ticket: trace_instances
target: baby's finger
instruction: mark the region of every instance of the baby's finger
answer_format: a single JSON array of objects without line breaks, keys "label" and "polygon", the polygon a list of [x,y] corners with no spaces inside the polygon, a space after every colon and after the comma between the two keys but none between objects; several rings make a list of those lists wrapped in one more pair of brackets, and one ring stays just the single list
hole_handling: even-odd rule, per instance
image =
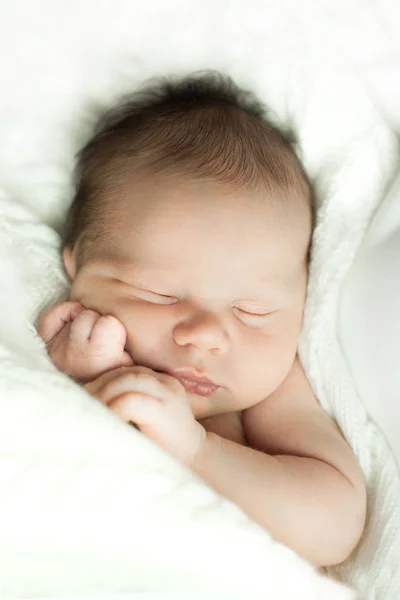
[{"label": "baby's finger", "polygon": [[124,325],[115,317],[111,315],[103,315],[95,322],[90,335],[90,340],[95,346],[110,347],[110,346],[124,348],[125,346],[127,336],[127,332]]},{"label": "baby's finger", "polygon": [[68,301],[60,304],[47,311],[41,315],[37,329],[40,336],[47,344],[53,340],[68,323],[72,321],[85,309],[78,301]]},{"label": "baby's finger", "polygon": [[116,397],[122,394],[132,392],[149,395],[163,401],[176,400],[178,396],[177,392],[169,388],[152,374],[132,372],[127,372],[119,377],[107,382],[104,386],[99,397],[100,400],[107,405],[113,402]]},{"label": "baby's finger", "polygon": [[[99,399],[101,392],[106,385],[123,374],[130,371],[132,367],[121,366],[121,367],[107,371],[99,376],[95,379],[86,383],[83,387],[88,393],[95,396]],[[133,367],[135,371],[139,371],[143,372],[150,371],[145,367],[136,365]]]},{"label": "baby's finger", "polygon": [[150,395],[139,393],[132,393],[122,394],[116,398],[109,404],[109,408],[119,416],[123,421],[134,423],[143,433],[150,434],[149,429],[156,428],[160,419],[162,410],[161,405],[161,401]]},{"label": "baby's finger", "polygon": [[77,344],[81,345],[89,340],[91,333],[95,324],[101,317],[100,313],[89,309],[85,309],[75,318],[71,325],[70,336],[70,341]]},{"label": "baby's finger", "polygon": [[130,354],[126,351],[124,351],[122,355],[121,361],[119,361],[119,366],[128,367],[136,366],[135,365],[134,361]]}]

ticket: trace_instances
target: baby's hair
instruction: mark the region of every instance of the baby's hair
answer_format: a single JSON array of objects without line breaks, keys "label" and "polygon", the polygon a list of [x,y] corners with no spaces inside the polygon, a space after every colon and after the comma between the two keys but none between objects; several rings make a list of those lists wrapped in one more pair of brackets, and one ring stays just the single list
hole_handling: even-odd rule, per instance
[{"label": "baby's hair", "polygon": [[100,121],[93,137],[79,153],[76,171],[76,192],[67,216],[62,245],[74,247],[79,239],[81,248],[78,268],[84,261],[90,244],[107,231],[107,224],[113,210],[113,202],[126,187],[130,175],[143,170],[195,178],[206,178],[251,189],[266,191],[286,199],[290,194],[305,206],[312,220],[311,188],[303,168],[294,151],[295,139],[293,134],[280,129],[268,121],[265,108],[252,93],[242,90],[227,76],[208,71],[179,79],[161,78],[148,82],[146,86],[107,113]]}]

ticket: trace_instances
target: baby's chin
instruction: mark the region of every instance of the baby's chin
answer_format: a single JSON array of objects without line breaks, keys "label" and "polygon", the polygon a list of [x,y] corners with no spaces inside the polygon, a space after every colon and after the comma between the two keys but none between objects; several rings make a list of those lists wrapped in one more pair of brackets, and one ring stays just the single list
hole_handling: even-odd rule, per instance
[{"label": "baby's chin", "polygon": [[212,398],[210,398],[199,396],[194,393],[187,392],[187,397],[194,417],[198,420],[217,414],[215,411],[216,409],[212,402]]},{"label": "baby's chin", "polygon": [[220,389],[210,396],[206,397],[195,394],[196,393],[187,392],[187,397],[189,401],[194,417],[198,420],[229,412],[241,410],[240,408],[236,407],[233,399],[229,399],[225,390]]}]

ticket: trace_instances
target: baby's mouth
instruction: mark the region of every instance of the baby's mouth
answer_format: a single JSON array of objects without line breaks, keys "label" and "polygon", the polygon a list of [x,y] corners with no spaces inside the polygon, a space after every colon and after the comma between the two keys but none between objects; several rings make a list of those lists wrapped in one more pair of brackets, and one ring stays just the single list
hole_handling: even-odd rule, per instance
[{"label": "baby's mouth", "polygon": [[199,377],[194,374],[191,370],[187,369],[188,370],[180,369],[182,370],[171,371],[170,374],[178,380],[184,387],[186,391],[199,395],[207,397],[215,393],[219,386],[212,381],[206,377]]},{"label": "baby's mouth", "polygon": [[181,375],[180,376],[174,375],[175,378],[179,380],[184,387],[187,392],[195,393],[195,394],[206,397],[210,396],[215,393],[219,386],[205,379],[199,379],[191,378]]},{"label": "baby's mouth", "polygon": [[[215,392],[220,386],[216,384],[211,380],[206,377],[196,377],[191,370],[187,369],[173,370],[156,368],[150,365],[142,365],[157,371],[169,374],[176,378],[183,386],[187,392],[196,394],[204,397],[208,397],[214,394]],[[129,351],[126,346],[125,350],[129,353]],[[134,364],[138,364],[135,361]]]}]

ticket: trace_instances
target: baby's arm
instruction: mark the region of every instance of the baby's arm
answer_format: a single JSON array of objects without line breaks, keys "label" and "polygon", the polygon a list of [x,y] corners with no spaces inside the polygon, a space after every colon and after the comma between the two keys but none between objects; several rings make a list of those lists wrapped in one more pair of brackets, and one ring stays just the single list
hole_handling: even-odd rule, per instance
[{"label": "baby's arm", "polygon": [[274,538],[293,549],[317,566],[326,566],[342,562],[351,552],[359,540],[364,527],[366,511],[366,491],[362,474],[353,454],[333,420],[321,409],[314,396],[297,358],[284,384],[270,396],[259,404],[244,411],[243,418],[244,433],[251,447],[246,447],[209,432],[205,441],[192,466],[193,470],[217,490],[240,506],[250,517],[268,530]]},{"label": "baby's arm", "polygon": [[77,381],[84,383],[95,378],[112,369],[124,366],[133,366],[134,362],[125,349],[127,334],[124,325],[115,317],[111,315],[102,315],[95,311],[87,309],[78,302],[68,301],[60,304],[42,314],[39,319],[38,332],[45,342],[47,351],[56,367]]}]

